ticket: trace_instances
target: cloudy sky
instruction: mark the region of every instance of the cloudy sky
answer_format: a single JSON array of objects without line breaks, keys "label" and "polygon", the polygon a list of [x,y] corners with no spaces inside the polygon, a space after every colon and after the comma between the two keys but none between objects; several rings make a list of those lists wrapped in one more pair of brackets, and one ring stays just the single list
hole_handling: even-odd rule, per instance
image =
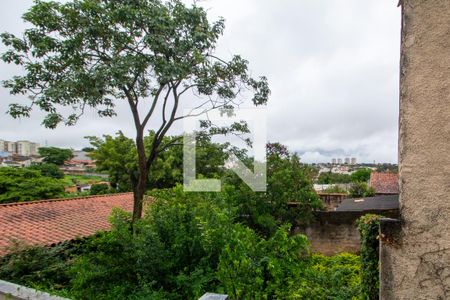
[{"label": "cloudy sky", "polygon": [[[356,156],[360,162],[397,162],[398,80],[400,25],[400,10],[393,0],[204,0],[196,2],[208,9],[212,21],[220,15],[226,19],[225,33],[218,44],[218,53],[225,57],[235,54],[240,54],[249,61],[252,75],[267,75],[272,92],[267,109],[268,140],[287,144],[292,151],[297,151],[305,162],[328,162],[334,157]],[[21,101],[20,97],[11,97],[6,89],[0,88],[0,139],[11,140],[27,139],[44,144],[78,149],[88,144],[82,137],[90,135],[112,134],[120,129],[130,137],[134,136],[134,128],[128,107],[118,105],[118,117],[99,119],[95,112],[88,112],[76,127],[62,127],[55,130],[46,129],[41,126],[42,114],[35,110],[30,119],[15,120],[5,114],[9,103]],[[32,0],[2,0],[2,9],[0,13],[0,30],[18,34],[28,27],[21,20],[21,16],[32,4]],[[4,80],[19,72],[18,68],[1,63],[0,68],[0,79]],[[1,44],[0,51],[5,50]]]}]

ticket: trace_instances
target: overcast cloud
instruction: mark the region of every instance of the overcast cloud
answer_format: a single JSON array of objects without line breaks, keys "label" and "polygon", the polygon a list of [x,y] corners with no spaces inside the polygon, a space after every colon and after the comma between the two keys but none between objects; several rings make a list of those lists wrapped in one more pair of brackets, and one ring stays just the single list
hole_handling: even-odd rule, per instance
[{"label": "overcast cloud", "polygon": [[[392,0],[204,0],[197,2],[207,8],[212,20],[222,15],[226,20],[225,33],[219,43],[218,52],[223,56],[240,54],[249,61],[253,76],[264,75],[268,77],[272,93],[268,106],[268,137],[270,141],[279,141],[300,154],[304,162],[325,162],[334,157],[353,156],[364,162],[397,162],[398,90],[398,75],[400,32],[400,10]],[[82,137],[89,135],[112,134],[120,129],[130,137],[134,136],[134,128],[128,108],[122,105],[118,105],[118,116],[114,118],[98,118],[95,112],[90,112],[74,127],[61,127],[55,130],[49,130],[41,127],[42,114],[35,110],[30,119],[15,120],[5,114],[9,103],[25,100],[11,95],[1,87],[0,94],[0,139],[13,140],[27,139],[44,144],[78,149],[88,144]],[[0,30],[18,34],[26,28],[20,17],[31,6],[32,0],[2,0],[2,9],[0,13]],[[4,80],[19,72],[17,67],[1,64],[0,79]]]}]

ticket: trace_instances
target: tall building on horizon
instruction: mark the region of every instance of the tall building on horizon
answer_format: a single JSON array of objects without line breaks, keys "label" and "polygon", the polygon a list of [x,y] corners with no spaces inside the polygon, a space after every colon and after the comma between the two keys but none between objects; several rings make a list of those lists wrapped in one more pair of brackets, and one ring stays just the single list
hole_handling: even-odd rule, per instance
[{"label": "tall building on horizon", "polygon": [[37,143],[32,142],[24,140],[13,142],[4,140],[0,140],[0,151],[4,151],[23,156],[33,156],[38,155],[39,144]]}]

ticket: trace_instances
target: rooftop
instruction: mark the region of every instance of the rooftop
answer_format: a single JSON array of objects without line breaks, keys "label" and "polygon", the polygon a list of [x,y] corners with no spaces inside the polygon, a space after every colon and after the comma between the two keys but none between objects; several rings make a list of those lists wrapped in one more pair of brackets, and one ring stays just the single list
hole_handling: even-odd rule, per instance
[{"label": "rooftop", "polygon": [[52,245],[79,237],[84,237],[92,235],[99,231],[108,230],[110,229],[108,218],[113,207],[117,207],[128,211],[132,211],[133,201],[133,193],[123,193],[68,199],[59,199],[14,203],[4,204],[0,204],[0,255],[4,255],[12,241],[18,241],[28,245]]},{"label": "rooftop", "polygon": [[336,211],[369,211],[392,210],[399,209],[399,195],[384,195],[382,196],[368,197],[364,198],[348,199],[344,199],[341,203],[336,209]]},{"label": "rooftop", "polygon": [[370,182],[370,186],[374,188],[377,195],[378,194],[399,194],[399,187],[398,180],[399,182],[399,177],[397,173],[386,172],[382,173],[378,172],[373,172],[371,173]]}]

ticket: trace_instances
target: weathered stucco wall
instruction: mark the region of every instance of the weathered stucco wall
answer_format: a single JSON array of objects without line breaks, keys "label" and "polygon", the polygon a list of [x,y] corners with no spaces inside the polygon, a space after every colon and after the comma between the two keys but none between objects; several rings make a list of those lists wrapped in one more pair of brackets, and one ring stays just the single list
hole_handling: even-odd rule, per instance
[{"label": "weathered stucco wall", "polygon": [[399,147],[400,199],[401,222],[399,230],[390,230],[382,243],[381,252],[381,299],[450,299],[450,0],[403,0],[402,5],[402,28],[400,81],[400,124]]}]

